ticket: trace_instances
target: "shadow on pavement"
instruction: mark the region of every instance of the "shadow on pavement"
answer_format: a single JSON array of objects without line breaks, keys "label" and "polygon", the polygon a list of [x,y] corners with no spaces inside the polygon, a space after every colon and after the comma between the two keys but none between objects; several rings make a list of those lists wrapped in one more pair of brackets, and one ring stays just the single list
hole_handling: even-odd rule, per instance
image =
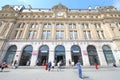
[{"label": "shadow on pavement", "polygon": [[93,80],[89,78],[91,77],[87,76],[83,76],[83,80],[89,80]]},{"label": "shadow on pavement", "polygon": [[9,71],[0,71],[1,73],[4,72],[11,72]]}]

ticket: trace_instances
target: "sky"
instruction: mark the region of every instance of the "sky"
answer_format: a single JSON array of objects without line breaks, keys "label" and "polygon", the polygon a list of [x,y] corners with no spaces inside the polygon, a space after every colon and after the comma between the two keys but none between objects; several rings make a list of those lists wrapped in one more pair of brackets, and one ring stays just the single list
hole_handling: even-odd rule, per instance
[{"label": "sky", "polygon": [[7,4],[12,5],[24,5],[26,8],[30,6],[27,5],[31,5],[33,9],[34,8],[52,8],[53,6],[58,4],[61,3],[70,9],[87,9],[89,5],[90,6],[93,8],[95,8],[95,6],[115,6],[119,11],[120,9],[120,0],[0,0],[0,10],[2,6],[3,7],[5,5],[9,5]]}]

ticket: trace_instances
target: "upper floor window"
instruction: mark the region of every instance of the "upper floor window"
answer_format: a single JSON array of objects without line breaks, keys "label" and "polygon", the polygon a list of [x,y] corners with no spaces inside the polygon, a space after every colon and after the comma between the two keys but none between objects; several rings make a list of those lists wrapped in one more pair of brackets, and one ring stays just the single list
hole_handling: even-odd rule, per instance
[{"label": "upper floor window", "polygon": [[37,31],[30,31],[29,34],[28,38],[36,38],[37,34]]},{"label": "upper floor window", "polygon": [[88,24],[86,23],[87,24],[83,23],[82,26],[83,29],[85,29],[89,28]]},{"label": "upper floor window", "polygon": [[18,32],[18,30],[16,30],[14,36],[14,38],[17,38]]},{"label": "upper floor window", "polygon": [[17,26],[17,28],[20,28],[20,24],[21,26],[20,22]]},{"label": "upper floor window", "polygon": [[102,31],[97,31],[97,32],[99,39],[105,39],[104,32]]},{"label": "upper floor window", "polygon": [[116,24],[118,28],[119,27],[120,27],[120,22]]},{"label": "upper floor window", "polygon": [[0,22],[0,28],[2,26],[2,22]]},{"label": "upper floor window", "polygon": [[42,34],[42,39],[50,39],[51,37],[51,32],[48,30],[44,30]]},{"label": "upper floor window", "polygon": [[32,23],[31,28],[38,28],[40,26],[37,24],[33,24]]},{"label": "upper floor window", "polygon": [[76,25],[74,24],[69,24],[69,28],[71,29],[72,28],[76,28]]},{"label": "upper floor window", "polygon": [[56,28],[64,28],[64,25],[62,24],[58,24],[57,23]]},{"label": "upper floor window", "polygon": [[94,24],[95,28],[101,28],[101,25],[96,23]]},{"label": "upper floor window", "polygon": [[77,31],[70,31],[69,35],[70,33],[70,39],[77,39],[78,37]]},{"label": "upper floor window", "polygon": [[33,31],[30,31],[29,34],[28,38],[32,38],[33,34]]},{"label": "upper floor window", "polygon": [[87,39],[91,39],[91,32],[89,31],[84,31],[83,34],[84,34],[84,38]]},{"label": "upper floor window", "polygon": [[64,37],[64,31],[56,31],[56,39],[63,39]]},{"label": "upper floor window", "polygon": [[22,33],[23,33],[22,29],[19,33],[18,38],[22,38]]},{"label": "upper floor window", "polygon": [[17,28],[23,28],[25,25],[25,23],[21,23],[23,24],[19,23],[17,26]]},{"label": "upper floor window", "polygon": [[43,28],[51,28],[51,24],[45,24],[44,23]]}]

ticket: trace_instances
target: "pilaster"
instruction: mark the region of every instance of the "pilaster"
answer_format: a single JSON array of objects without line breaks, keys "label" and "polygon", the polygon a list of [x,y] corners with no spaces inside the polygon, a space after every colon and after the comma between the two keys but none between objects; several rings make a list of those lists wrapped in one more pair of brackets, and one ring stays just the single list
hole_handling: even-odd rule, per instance
[{"label": "pilaster", "polygon": [[29,23],[25,23],[23,35],[23,37],[21,38],[26,39],[27,38],[29,30],[29,26],[30,24]]}]

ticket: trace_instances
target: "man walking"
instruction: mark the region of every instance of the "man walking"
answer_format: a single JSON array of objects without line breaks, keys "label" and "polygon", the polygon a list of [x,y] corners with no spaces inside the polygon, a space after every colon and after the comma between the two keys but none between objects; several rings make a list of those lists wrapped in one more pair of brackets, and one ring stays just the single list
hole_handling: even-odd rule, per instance
[{"label": "man walking", "polygon": [[78,74],[81,79],[83,79],[82,74],[82,72],[80,60],[78,60],[77,64],[78,70]]}]

